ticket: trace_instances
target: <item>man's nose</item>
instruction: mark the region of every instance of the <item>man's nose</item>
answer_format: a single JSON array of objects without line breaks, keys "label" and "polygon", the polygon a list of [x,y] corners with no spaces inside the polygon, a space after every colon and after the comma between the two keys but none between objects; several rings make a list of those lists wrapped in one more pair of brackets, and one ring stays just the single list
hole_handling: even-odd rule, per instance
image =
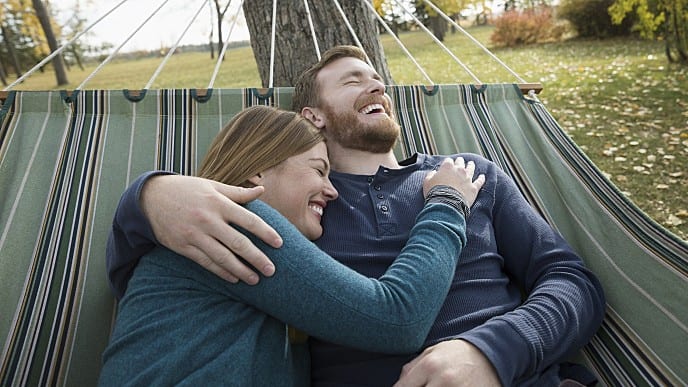
[{"label": "man's nose", "polygon": [[371,93],[384,94],[385,92],[385,87],[384,83],[380,80],[379,79],[371,78],[369,82],[369,92]]}]

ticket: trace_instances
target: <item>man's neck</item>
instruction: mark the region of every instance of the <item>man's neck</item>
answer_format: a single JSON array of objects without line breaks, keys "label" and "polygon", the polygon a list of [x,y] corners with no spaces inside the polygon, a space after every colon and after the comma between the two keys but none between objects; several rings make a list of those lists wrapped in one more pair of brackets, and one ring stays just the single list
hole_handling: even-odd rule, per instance
[{"label": "man's neck", "polygon": [[393,169],[398,169],[400,166],[392,150],[386,153],[374,153],[363,151],[344,148],[336,144],[328,143],[328,149],[330,161],[333,170],[341,173],[345,173],[361,175],[374,175],[380,166],[382,166]]}]

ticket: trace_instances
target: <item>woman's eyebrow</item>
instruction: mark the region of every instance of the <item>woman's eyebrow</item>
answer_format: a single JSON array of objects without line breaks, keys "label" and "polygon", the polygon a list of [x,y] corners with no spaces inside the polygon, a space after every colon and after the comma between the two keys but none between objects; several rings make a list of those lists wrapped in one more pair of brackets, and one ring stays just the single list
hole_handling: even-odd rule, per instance
[{"label": "woman's eyebrow", "polygon": [[315,162],[319,162],[323,164],[323,167],[327,170],[329,170],[329,163],[325,160],[321,158],[311,158],[310,160]]}]

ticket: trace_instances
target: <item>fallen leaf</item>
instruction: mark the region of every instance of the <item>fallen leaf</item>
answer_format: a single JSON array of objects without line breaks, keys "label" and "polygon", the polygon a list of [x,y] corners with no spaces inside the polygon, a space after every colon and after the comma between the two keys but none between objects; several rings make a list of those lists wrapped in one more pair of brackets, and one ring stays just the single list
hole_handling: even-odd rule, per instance
[{"label": "fallen leaf", "polygon": [[674,215],[669,215],[668,219],[664,223],[668,226],[678,226],[684,224],[685,222],[676,216]]}]

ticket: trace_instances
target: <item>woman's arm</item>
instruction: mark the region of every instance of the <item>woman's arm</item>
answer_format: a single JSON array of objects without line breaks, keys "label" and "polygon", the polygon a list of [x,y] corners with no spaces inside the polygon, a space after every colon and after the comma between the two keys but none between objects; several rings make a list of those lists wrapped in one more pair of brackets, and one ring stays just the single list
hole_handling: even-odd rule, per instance
[{"label": "woman's arm", "polygon": [[207,284],[219,291],[253,306],[311,335],[336,343],[370,351],[404,353],[418,350],[422,345],[446,296],[461,249],[465,243],[465,220],[459,211],[450,205],[437,203],[426,205],[418,217],[407,244],[399,256],[382,277],[375,279],[365,277],[335,261],[309,241],[292,225],[271,207],[257,200],[246,206],[266,221],[285,239],[281,249],[271,248],[247,232],[248,237],[271,258],[277,268],[274,277],[262,279],[258,285],[230,284],[219,280],[210,273],[206,275]]}]

